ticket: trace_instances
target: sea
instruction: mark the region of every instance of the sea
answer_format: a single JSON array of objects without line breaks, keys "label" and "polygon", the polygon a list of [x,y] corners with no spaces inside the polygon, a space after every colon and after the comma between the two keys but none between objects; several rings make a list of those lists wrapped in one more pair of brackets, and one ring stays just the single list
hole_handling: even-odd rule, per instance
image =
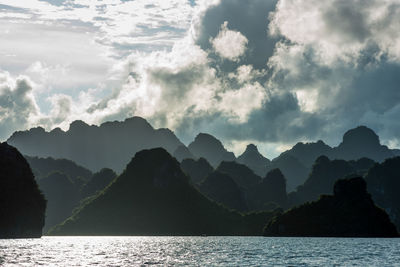
[{"label": "sea", "polygon": [[360,238],[307,238],[253,237],[157,237],[153,236],[129,237],[80,237],[43,237],[39,239],[0,239],[0,266],[381,266],[400,266],[400,239]]}]

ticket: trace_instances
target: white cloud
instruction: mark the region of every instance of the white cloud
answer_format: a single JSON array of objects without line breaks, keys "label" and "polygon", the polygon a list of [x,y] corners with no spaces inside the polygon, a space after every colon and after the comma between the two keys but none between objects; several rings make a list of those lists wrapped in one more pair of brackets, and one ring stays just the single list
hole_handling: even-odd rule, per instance
[{"label": "white cloud", "polygon": [[223,58],[228,59],[234,61],[238,61],[241,56],[245,53],[246,47],[248,40],[244,35],[237,31],[229,30],[227,20],[221,25],[221,29],[218,35],[211,41],[216,53]]}]

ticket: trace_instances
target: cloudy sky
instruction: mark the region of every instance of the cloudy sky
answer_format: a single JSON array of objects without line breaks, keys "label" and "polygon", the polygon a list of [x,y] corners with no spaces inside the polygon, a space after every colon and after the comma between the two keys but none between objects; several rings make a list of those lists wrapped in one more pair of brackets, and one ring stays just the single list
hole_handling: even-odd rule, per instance
[{"label": "cloudy sky", "polygon": [[135,115],[144,117],[156,127],[170,127],[187,145],[198,132],[208,132],[221,139],[225,145],[238,154],[250,142],[257,144],[264,154],[270,158],[299,141],[325,140],[329,145],[337,145],[346,130],[361,125],[371,127],[380,135],[382,142],[392,147],[400,147],[400,0],[394,0],[180,0],[0,0],[0,140],[4,141],[15,131],[41,126],[48,130],[57,127],[67,130],[70,122],[80,119],[92,125],[111,120],[121,120]]}]

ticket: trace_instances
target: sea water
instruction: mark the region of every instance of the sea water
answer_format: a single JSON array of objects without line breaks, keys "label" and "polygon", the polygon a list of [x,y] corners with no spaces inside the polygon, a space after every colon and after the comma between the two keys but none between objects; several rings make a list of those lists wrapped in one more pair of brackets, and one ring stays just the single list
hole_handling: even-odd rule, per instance
[{"label": "sea water", "polygon": [[280,238],[258,237],[43,237],[39,239],[14,239],[0,240],[0,266],[143,266],[152,265],[169,266],[400,266],[400,239],[340,238]]}]

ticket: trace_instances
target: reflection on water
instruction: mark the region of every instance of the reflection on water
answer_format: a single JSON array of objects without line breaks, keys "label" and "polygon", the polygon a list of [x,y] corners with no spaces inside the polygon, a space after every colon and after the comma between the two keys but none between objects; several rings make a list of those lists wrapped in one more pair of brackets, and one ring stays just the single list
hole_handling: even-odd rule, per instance
[{"label": "reflection on water", "polygon": [[118,266],[152,265],[229,266],[351,266],[400,266],[400,239],[360,239],[328,238],[274,238],[252,237],[44,237],[40,239],[22,239],[0,240],[0,265],[13,266]]}]

